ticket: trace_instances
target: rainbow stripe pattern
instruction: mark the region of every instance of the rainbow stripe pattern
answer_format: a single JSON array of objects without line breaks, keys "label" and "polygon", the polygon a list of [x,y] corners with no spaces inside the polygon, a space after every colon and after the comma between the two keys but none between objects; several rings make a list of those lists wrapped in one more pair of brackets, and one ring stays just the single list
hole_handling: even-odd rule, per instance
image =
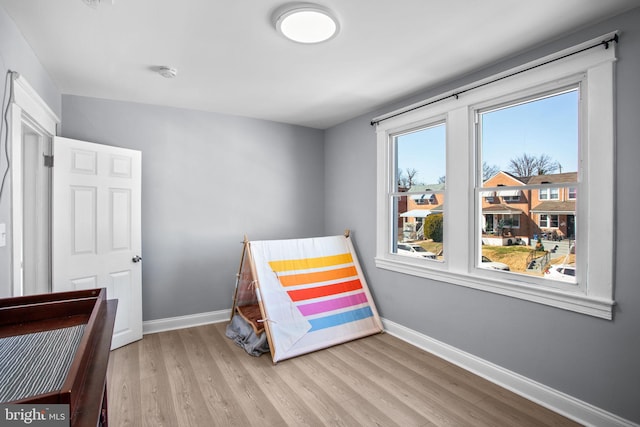
[{"label": "rainbow stripe pattern", "polygon": [[[251,276],[256,282],[256,295],[264,311],[267,337],[274,362],[325,348],[359,338],[381,332],[383,328],[365,279],[361,273],[354,249],[349,238],[344,236],[328,236],[303,239],[253,241],[248,243],[251,260]],[[249,286],[249,280],[240,280],[240,286]]]},{"label": "rainbow stripe pattern", "polygon": [[281,285],[285,290],[300,312],[311,325],[310,332],[341,325],[374,316],[368,304],[368,299],[358,275],[351,253],[342,253],[335,255],[285,260],[270,261],[269,265],[276,274]]}]

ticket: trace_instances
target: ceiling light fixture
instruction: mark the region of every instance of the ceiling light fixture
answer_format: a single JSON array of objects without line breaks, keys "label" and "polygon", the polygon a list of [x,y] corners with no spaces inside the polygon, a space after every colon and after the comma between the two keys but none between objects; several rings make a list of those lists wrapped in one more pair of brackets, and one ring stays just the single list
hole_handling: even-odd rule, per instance
[{"label": "ceiling light fixture", "polygon": [[333,14],[327,9],[319,5],[308,3],[299,3],[286,5],[276,11],[273,17],[274,24],[278,32],[293,41],[306,44],[312,44],[326,41],[336,36],[339,30],[339,23]]}]

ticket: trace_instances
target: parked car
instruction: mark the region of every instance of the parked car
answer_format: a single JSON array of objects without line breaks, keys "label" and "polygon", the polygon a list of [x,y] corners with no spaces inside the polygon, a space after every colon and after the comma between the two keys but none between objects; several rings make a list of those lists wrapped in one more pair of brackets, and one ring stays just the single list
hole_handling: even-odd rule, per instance
[{"label": "parked car", "polygon": [[482,258],[481,266],[482,268],[491,269],[497,270],[510,271],[510,267],[506,264],[500,262],[496,262],[483,255]]},{"label": "parked car", "polygon": [[428,251],[418,244],[402,243],[397,243],[397,253],[401,255],[409,256],[413,257],[420,258],[436,259],[436,254]]},{"label": "parked car", "polygon": [[575,265],[563,264],[559,264],[555,265],[552,265],[544,271],[544,278],[552,280],[556,280],[563,281],[571,283],[576,283],[576,277]]}]

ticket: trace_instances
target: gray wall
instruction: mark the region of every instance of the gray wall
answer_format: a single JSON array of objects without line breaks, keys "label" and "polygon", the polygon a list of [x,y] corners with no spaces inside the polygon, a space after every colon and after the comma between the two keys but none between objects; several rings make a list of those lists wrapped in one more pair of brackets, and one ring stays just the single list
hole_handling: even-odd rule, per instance
[{"label": "gray wall", "polygon": [[[325,143],[325,168],[326,234],[338,233],[347,225],[352,228],[364,270],[382,316],[393,321],[633,421],[640,422],[640,290],[638,279],[638,258],[640,196],[640,8],[533,50],[459,80],[419,94],[411,98],[326,130]],[[622,30],[617,67],[617,161],[616,244],[615,319],[609,321],[503,296],[378,269],[374,266],[375,244],[376,177],[375,162],[375,129],[369,125],[371,117],[428,97],[613,30]]]},{"label": "gray wall", "polygon": [[62,136],[142,151],[143,319],[150,320],[227,309],[231,306],[233,289],[242,249],[241,243],[245,234],[252,240],[322,235],[324,227],[323,131],[265,121],[204,112],[65,95],[62,102],[63,116]]},{"label": "gray wall", "polygon": [[[8,70],[16,71],[25,77],[30,84],[40,95],[55,113],[60,117],[61,105],[61,98],[60,93],[48,75],[14,23],[1,6],[0,8],[0,76],[1,80],[0,99],[4,93],[5,87],[5,78]],[[11,221],[10,207],[11,189],[10,172],[5,183],[3,195],[0,201],[0,223],[6,224],[8,236],[8,245],[0,248],[0,298],[10,296],[12,292],[11,277],[11,237],[10,233]],[[4,149],[5,128],[3,124],[0,147],[0,182],[7,166]]]},{"label": "gray wall", "polygon": [[[10,68],[22,73],[55,111],[63,116],[62,136],[143,150],[143,280],[144,320],[149,320],[229,308],[244,233],[254,240],[342,233],[345,228],[351,228],[359,256],[382,315],[386,318],[636,422],[640,422],[640,369],[637,361],[640,350],[640,289],[637,278],[639,230],[636,213],[640,211],[640,81],[640,9],[538,48],[454,82],[427,91],[323,132],[263,121],[207,113],[70,96],[62,97],[16,28],[0,6],[0,73]],[[371,117],[536,58],[612,30],[622,30],[617,71],[617,106],[616,299],[618,303],[612,322],[507,297],[376,269],[373,262],[375,243],[375,133],[369,122]],[[10,294],[9,247],[0,248],[0,297]],[[8,195],[0,201],[0,221],[10,225]]]}]

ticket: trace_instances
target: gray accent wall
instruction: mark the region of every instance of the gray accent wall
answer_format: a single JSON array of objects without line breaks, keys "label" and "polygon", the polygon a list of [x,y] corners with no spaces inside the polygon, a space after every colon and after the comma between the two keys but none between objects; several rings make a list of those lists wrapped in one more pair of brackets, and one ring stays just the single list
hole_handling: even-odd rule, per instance
[{"label": "gray accent wall", "polygon": [[[8,70],[15,71],[24,76],[30,84],[39,94],[52,110],[60,117],[61,113],[61,95],[48,74],[44,69],[17,27],[1,6],[0,9],[0,77],[2,81],[0,91],[0,100],[4,94],[5,88],[6,76]],[[11,180],[9,171],[0,202],[0,224],[6,224],[7,230],[7,245],[0,248],[0,298],[12,296],[11,267],[11,207],[10,203],[11,195]],[[5,127],[3,123],[0,147],[0,182],[7,165],[5,157]],[[0,120],[4,121],[3,115]],[[8,100],[9,93],[6,94]]]},{"label": "gray accent wall", "polygon": [[198,111],[64,95],[62,100],[63,122],[61,136],[142,151],[142,233],[143,317],[144,321],[230,309],[245,234],[252,240],[320,236],[324,230],[324,164],[323,131],[260,120]]},{"label": "gray accent wall", "polygon": [[[327,130],[325,138],[325,164],[326,234],[338,233],[346,226],[351,228],[365,274],[381,314],[385,318],[630,420],[640,423],[640,300],[639,259],[640,228],[638,221],[640,200],[640,8],[514,57],[461,79],[437,87]],[[373,117],[427,98],[614,30],[620,30],[619,58],[616,71],[617,119],[616,185],[615,308],[614,320],[609,321],[500,295],[375,268],[376,154],[375,130],[369,123]]]}]

